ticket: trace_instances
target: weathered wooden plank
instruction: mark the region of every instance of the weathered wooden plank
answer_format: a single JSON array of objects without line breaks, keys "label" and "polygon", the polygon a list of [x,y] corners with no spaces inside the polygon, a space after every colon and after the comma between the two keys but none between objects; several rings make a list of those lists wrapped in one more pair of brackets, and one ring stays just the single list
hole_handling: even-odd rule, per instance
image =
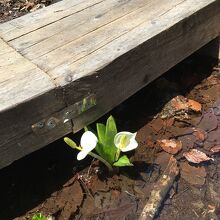
[{"label": "weathered wooden plank", "polygon": [[49,114],[57,112],[65,108],[65,105],[60,98],[58,93],[51,91],[35,98],[27,102],[23,103],[19,105],[15,108],[0,113],[0,119],[1,123],[0,128],[0,138],[1,136],[0,145],[0,168],[4,167],[32,152],[37,150],[52,142],[68,133],[72,132],[72,126],[71,122],[67,122],[58,128],[52,129],[48,132],[41,135],[35,134],[31,128],[31,125],[39,121],[43,118],[47,118]]},{"label": "weathered wooden plank", "polygon": [[[193,7],[190,16],[190,0],[186,5],[182,5],[177,11],[170,10],[166,15],[155,20],[155,29],[162,28],[160,33],[154,31],[153,27],[149,25],[146,32],[142,33],[145,28],[141,27],[134,32],[131,38],[126,37],[126,45],[122,42],[125,42],[125,35],[122,39],[118,39],[108,46],[85,58],[68,66],[64,66],[59,70],[55,74],[57,82],[65,87],[67,94],[67,99],[69,103],[82,98],[85,94],[92,93],[97,94],[97,106],[86,114],[74,120],[76,131],[85,124],[92,122],[127,98],[175,65],[219,35],[220,28],[219,24],[220,20],[220,1],[214,1],[206,6],[195,12]],[[137,47],[133,43],[137,40],[147,37],[147,33],[152,34],[153,37],[149,38]],[[120,57],[116,57],[113,55],[118,49],[123,50],[124,54]],[[126,53],[130,40],[133,47]],[[180,12],[186,13],[182,20]],[[169,26],[170,21],[174,21],[173,26]],[[175,17],[179,21],[175,23]],[[198,1],[196,6],[202,1]],[[92,68],[95,71],[91,72]],[[72,83],[69,82],[72,78]]]},{"label": "weathered wooden plank", "polygon": [[71,123],[67,123],[57,130],[55,135],[45,134],[44,136],[40,137],[34,134],[31,129],[31,125],[42,119],[42,117],[46,117],[53,112],[56,112],[62,109],[66,106],[63,100],[63,94],[59,94],[54,83],[47,74],[19,54],[2,40],[0,38],[0,123],[0,168],[5,166],[17,159],[43,146],[53,139],[54,141],[54,136],[61,136],[68,132],[70,132],[72,127]]},{"label": "weathered wooden plank", "polygon": [[69,16],[75,14],[92,6],[101,2],[106,1],[104,0],[95,0],[91,1],[85,0],[64,0],[52,5],[49,7],[44,8],[37,11],[11,21],[4,23],[0,25],[0,35],[5,38],[4,39],[8,41],[16,38],[23,35],[36,30],[45,26],[52,24]]},{"label": "weathered wooden plank", "polygon": [[13,51],[13,48],[9,46],[1,39],[0,40],[0,56],[4,55],[6,53]]},{"label": "weathered wooden plank", "polygon": [[10,47],[4,41],[0,39],[0,52],[1,50],[0,59],[0,111],[3,111],[7,109],[17,105],[21,102],[32,99],[32,98],[48,91],[55,88],[55,84],[50,78],[50,77],[28,60],[23,57]]},{"label": "weathered wooden plank", "polygon": [[[148,44],[153,41],[154,46],[165,44],[173,44],[171,48],[169,48],[171,51],[170,55],[177,57],[177,55],[181,57],[186,53],[188,55],[219,35],[220,27],[219,23],[220,21],[220,1],[212,0],[186,0],[179,2],[177,0],[177,4],[171,4],[164,0],[164,2],[160,1],[162,14],[158,12],[159,16],[155,17],[152,12],[153,8],[149,8],[149,13],[154,16],[145,20],[139,25],[122,35],[118,32],[119,37],[109,42],[107,34],[106,39],[106,44],[88,52],[88,54],[83,56],[79,59],[75,59],[75,56],[70,57],[68,56],[67,61],[53,69],[51,66],[47,69],[47,64],[42,62],[43,58],[38,61],[36,60],[33,61],[43,69],[50,70],[48,72],[52,78],[56,79],[57,83],[63,86],[70,83],[66,79],[72,79],[72,81],[79,79],[85,76],[90,75],[106,66],[110,65],[115,60],[137,48],[144,43]],[[181,47],[181,41],[177,41],[180,45],[174,42],[182,38],[186,41],[186,44],[183,51],[179,51],[176,49]],[[169,40],[166,35],[175,27],[178,31],[172,33]],[[197,35],[193,34],[193,28],[199,28],[201,25],[201,29],[198,31]],[[154,39],[163,34],[164,39],[161,42]],[[60,50],[61,57],[58,55],[53,57],[62,60],[63,55]],[[188,39],[181,37],[190,32],[191,35],[187,35]],[[167,3],[170,7],[164,11],[164,7]],[[92,35],[90,39],[93,44],[94,41],[94,35]],[[46,61],[50,60],[49,55],[44,57]],[[167,51],[161,51],[161,54],[167,55]],[[195,44],[192,46],[192,39],[195,39]],[[99,41],[99,35],[97,35],[95,40]],[[177,50],[175,56],[172,52],[173,51]],[[74,48],[74,53],[79,48]],[[150,51],[152,50],[147,50],[147,55]],[[71,55],[71,50],[69,50],[69,54]],[[140,53],[139,57],[143,57]],[[145,60],[151,65],[147,59]],[[50,65],[53,61],[49,61]]]},{"label": "weathered wooden plank", "polygon": [[[37,58],[32,61],[38,65],[46,71],[49,71],[54,68],[60,65],[67,65],[81,59],[103,47],[124,35],[128,33],[140,25],[144,22],[150,20],[152,17],[159,16],[164,13],[164,11],[168,10],[182,0],[178,0],[174,2],[170,1],[164,4],[158,9],[158,4],[162,1],[158,0],[152,0],[145,6],[128,14],[105,25],[101,27],[95,31],[88,32],[85,36],[83,32],[82,37],[46,54],[40,57],[40,59]],[[30,53],[24,55],[31,60]],[[61,53],[63,55],[58,59],[54,59],[52,58],[60,56]],[[77,33],[81,34],[81,30],[76,29]],[[44,61],[46,58],[49,62],[45,63]]]},{"label": "weathered wooden plank", "polygon": [[[106,1],[94,5],[78,13],[63,19],[53,24],[49,25],[20,37],[10,41],[10,45],[14,46],[15,48],[23,54],[29,59],[35,59],[49,52],[66,45],[66,46],[73,41],[81,38],[92,32],[96,33],[97,29],[112,22],[133,12],[144,11],[139,9],[146,5],[152,4],[153,1],[138,0],[134,1],[128,1],[125,7],[124,1],[113,0],[111,1]],[[71,43],[69,48],[73,46]],[[154,8],[156,5],[154,2]]]}]

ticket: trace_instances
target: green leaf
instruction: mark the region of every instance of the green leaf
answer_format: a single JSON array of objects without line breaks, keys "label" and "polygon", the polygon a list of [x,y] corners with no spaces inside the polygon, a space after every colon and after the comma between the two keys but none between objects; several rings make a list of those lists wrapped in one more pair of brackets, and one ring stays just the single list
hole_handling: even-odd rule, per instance
[{"label": "green leaf", "polygon": [[64,137],[64,142],[71,147],[71,148],[76,149],[77,147],[76,143],[71,139],[67,137]]},{"label": "green leaf", "polygon": [[113,117],[114,116],[110,116],[107,120],[106,124],[105,139],[105,144],[108,146],[114,146],[114,138],[117,133],[117,129],[115,121]]},{"label": "green leaf", "polygon": [[128,166],[133,166],[133,165],[130,161],[126,155],[122,155],[124,156],[120,157],[118,161],[113,164],[113,166],[121,167]]},{"label": "green leaf", "polygon": [[106,128],[104,124],[98,123],[96,125],[97,130],[97,134],[99,142],[104,145],[105,143],[105,136]]},{"label": "green leaf", "polygon": [[115,145],[114,144],[114,138],[117,133],[117,129],[115,121],[113,117],[111,115],[107,120],[106,124],[105,137],[105,142],[104,146],[105,158],[110,164],[113,164],[115,161],[115,155],[117,151],[117,149]]},{"label": "green leaf", "polygon": [[95,149],[100,156],[105,159],[107,159],[104,151],[105,141],[105,132],[106,128],[104,124],[98,123],[96,125],[97,130],[98,144],[97,144]]},{"label": "green leaf", "polygon": [[34,217],[33,215],[32,220],[46,220],[46,218],[43,214],[39,213],[40,214],[34,214]]}]

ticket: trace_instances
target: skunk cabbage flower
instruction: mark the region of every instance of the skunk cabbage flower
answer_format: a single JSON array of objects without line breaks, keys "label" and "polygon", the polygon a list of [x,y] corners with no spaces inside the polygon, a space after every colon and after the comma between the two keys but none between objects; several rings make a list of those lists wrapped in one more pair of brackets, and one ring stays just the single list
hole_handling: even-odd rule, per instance
[{"label": "skunk cabbage flower", "polygon": [[95,148],[98,141],[98,140],[95,134],[94,135],[91,131],[87,131],[82,135],[81,139],[80,144],[82,148],[82,150],[78,153],[77,158],[77,160],[81,160],[85,158],[89,152],[93,150]]},{"label": "skunk cabbage flower", "polygon": [[136,140],[135,139],[137,133],[133,133],[124,131],[122,132],[120,132],[116,134],[114,138],[114,142],[115,146],[121,150],[123,152],[131,151],[132,150],[136,148],[137,148],[138,144]]}]

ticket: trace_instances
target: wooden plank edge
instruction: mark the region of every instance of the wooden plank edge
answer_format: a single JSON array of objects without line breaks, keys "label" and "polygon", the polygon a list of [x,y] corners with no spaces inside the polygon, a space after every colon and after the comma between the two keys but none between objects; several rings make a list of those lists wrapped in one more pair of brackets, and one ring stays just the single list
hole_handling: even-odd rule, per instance
[{"label": "wooden plank edge", "polygon": [[64,124],[60,127],[42,135],[35,134],[32,129],[32,125],[43,119],[48,117],[48,115],[54,114],[59,111],[64,109],[66,105],[63,99],[62,89],[58,89],[56,90],[52,90],[33,99],[23,103],[13,108],[0,113],[0,119],[1,123],[0,128],[1,137],[0,144],[0,168],[7,166],[16,160],[21,158],[26,155],[41,148],[66,134],[72,131],[72,126],[71,121]]}]

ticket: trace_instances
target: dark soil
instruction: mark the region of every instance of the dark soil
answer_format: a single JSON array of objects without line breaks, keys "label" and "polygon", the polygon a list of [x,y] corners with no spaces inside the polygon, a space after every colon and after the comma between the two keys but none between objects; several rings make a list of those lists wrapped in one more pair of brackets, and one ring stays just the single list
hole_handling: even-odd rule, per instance
[{"label": "dark soil", "polygon": [[[88,157],[82,162],[76,161],[76,152],[64,144],[62,140],[56,142],[16,162],[0,171],[1,186],[0,191],[1,198],[0,205],[0,220],[19,219],[30,219],[33,213],[39,212],[59,220],[72,219],[137,219],[150,195],[151,190],[162,174],[170,157],[160,146],[158,140],[173,138],[182,142],[183,148],[175,157],[180,167],[180,174],[173,185],[164,202],[161,206],[156,219],[162,220],[171,219],[220,219],[220,159],[218,154],[213,154],[209,149],[220,144],[220,117],[215,106],[220,106],[220,69],[217,65],[213,70],[213,60],[194,54],[120,105],[99,121],[104,121],[111,114],[115,117],[118,125],[118,130],[138,131],[137,138],[139,145],[136,151],[129,154],[135,166],[121,169],[119,174],[109,175],[105,167]],[[186,97],[201,103],[203,109],[201,113],[190,111],[184,112],[166,111],[170,100],[179,95]],[[183,153],[194,147],[204,152],[215,160],[195,165],[187,162]],[[194,137],[193,128],[198,128],[205,133],[205,138]],[[79,133],[71,136],[77,143],[81,134]]]}]

